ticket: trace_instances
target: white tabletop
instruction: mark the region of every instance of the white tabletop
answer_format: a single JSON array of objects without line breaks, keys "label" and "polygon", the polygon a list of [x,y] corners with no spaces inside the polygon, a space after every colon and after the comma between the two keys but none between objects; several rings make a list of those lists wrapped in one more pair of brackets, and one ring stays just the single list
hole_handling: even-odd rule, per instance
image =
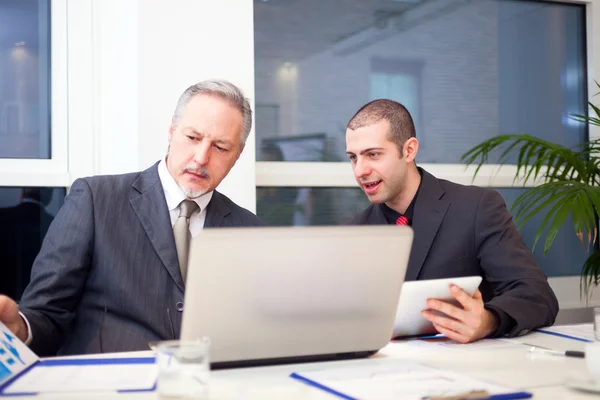
[{"label": "white tabletop", "polygon": [[[288,377],[293,372],[303,372],[337,366],[367,365],[372,366],[380,365],[391,366],[409,362],[416,362],[433,367],[452,370],[479,379],[521,390],[532,392],[535,398],[546,399],[598,399],[600,395],[587,393],[569,388],[565,385],[572,377],[583,379],[589,377],[584,359],[530,353],[528,345],[512,343],[493,343],[485,341],[478,344],[446,346],[417,346],[404,342],[392,342],[375,355],[367,359],[345,361],[296,364],[266,367],[244,368],[211,371],[210,399],[336,399],[333,396]],[[536,332],[521,337],[516,340],[533,345],[562,350],[583,350],[585,343],[577,341]],[[125,394],[109,393],[67,395],[63,394],[37,396],[33,398],[52,398],[57,399],[84,398],[88,399],[102,398],[159,399],[158,393],[129,393]],[[106,354],[105,357],[151,355],[151,352]]]}]

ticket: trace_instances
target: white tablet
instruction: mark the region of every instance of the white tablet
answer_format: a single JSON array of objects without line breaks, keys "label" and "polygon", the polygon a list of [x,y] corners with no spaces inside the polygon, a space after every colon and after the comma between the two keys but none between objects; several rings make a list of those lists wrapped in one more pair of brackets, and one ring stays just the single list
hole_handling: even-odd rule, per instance
[{"label": "white tablet", "polygon": [[454,284],[471,296],[475,293],[481,282],[482,278],[479,276],[471,276],[467,277],[461,277],[444,279],[426,280],[405,282],[402,287],[397,310],[393,334],[393,338],[400,337],[433,334],[437,333],[432,323],[426,319],[421,314],[422,311],[428,309],[427,300],[431,298],[436,298],[457,305],[459,304],[450,293],[450,284]]}]

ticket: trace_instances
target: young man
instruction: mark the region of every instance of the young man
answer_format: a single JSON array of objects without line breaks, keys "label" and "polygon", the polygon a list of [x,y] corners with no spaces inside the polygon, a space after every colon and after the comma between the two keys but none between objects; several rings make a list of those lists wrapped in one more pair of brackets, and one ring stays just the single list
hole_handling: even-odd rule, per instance
[{"label": "young man", "polygon": [[239,158],[252,126],[252,112],[248,101],[237,87],[226,81],[205,81],[192,86],[183,93],[176,108],[168,134],[169,148],[167,156],[145,171],[122,175],[87,177],[74,182],[62,208],[52,224],[33,267],[32,278],[19,306],[8,297],[0,296],[0,320],[39,355],[70,354],[147,350],[149,341],[179,338],[180,333],[189,241],[204,228],[263,225],[258,218],[215,190]]},{"label": "young man", "polygon": [[[487,337],[512,336],[522,334],[532,329],[553,324],[558,311],[558,302],[544,275],[523,241],[501,196],[492,189],[460,185],[436,178],[415,164],[419,144],[415,136],[414,122],[406,108],[395,101],[380,99],[366,104],[348,122],[346,134],[347,151],[356,180],[373,204],[353,220],[353,224],[396,224],[413,226],[414,236],[406,280],[434,279],[475,275],[484,277],[480,289],[471,297],[457,287],[451,287],[451,292],[463,308],[434,299],[428,301],[429,310],[423,311],[423,316],[432,322],[438,331],[452,339],[464,343]],[[443,316],[430,310],[442,312]]]}]

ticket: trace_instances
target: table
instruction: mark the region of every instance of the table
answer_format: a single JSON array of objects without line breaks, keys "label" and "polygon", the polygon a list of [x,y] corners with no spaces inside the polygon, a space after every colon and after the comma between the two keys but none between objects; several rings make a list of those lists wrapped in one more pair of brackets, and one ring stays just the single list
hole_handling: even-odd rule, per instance
[{"label": "table", "polygon": [[[416,362],[438,368],[449,369],[480,379],[532,392],[535,398],[546,399],[598,399],[600,396],[566,388],[565,383],[571,376],[588,377],[584,359],[529,353],[529,345],[517,344],[519,342],[561,350],[583,350],[585,343],[535,332],[509,342],[482,342],[478,344],[423,348],[407,342],[392,342],[375,355],[367,359],[332,362],[326,362],[221,370],[211,371],[211,399],[307,399],[312,400],[327,399],[331,400],[337,398],[290,378],[290,373],[322,369],[333,366],[370,365],[396,365],[407,362]],[[79,394],[67,395],[63,393],[54,395],[36,396],[32,398],[73,399],[111,399],[115,398],[138,399],[159,399],[158,393],[139,393],[119,394],[115,393]],[[105,357],[151,355],[151,352],[106,354]],[[12,399],[24,398],[11,396]]]}]

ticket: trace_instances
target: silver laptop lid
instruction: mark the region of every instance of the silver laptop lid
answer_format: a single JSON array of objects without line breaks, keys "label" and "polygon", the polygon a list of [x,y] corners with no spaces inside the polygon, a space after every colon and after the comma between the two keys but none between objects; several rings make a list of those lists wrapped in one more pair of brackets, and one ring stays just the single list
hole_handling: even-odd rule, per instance
[{"label": "silver laptop lid", "polygon": [[341,227],[268,228],[222,228],[205,230],[192,241],[190,253],[181,339],[186,340],[204,336],[211,338],[211,362],[270,359],[379,350],[390,340],[401,287],[404,280],[413,237],[412,228],[399,226],[345,226]]}]

